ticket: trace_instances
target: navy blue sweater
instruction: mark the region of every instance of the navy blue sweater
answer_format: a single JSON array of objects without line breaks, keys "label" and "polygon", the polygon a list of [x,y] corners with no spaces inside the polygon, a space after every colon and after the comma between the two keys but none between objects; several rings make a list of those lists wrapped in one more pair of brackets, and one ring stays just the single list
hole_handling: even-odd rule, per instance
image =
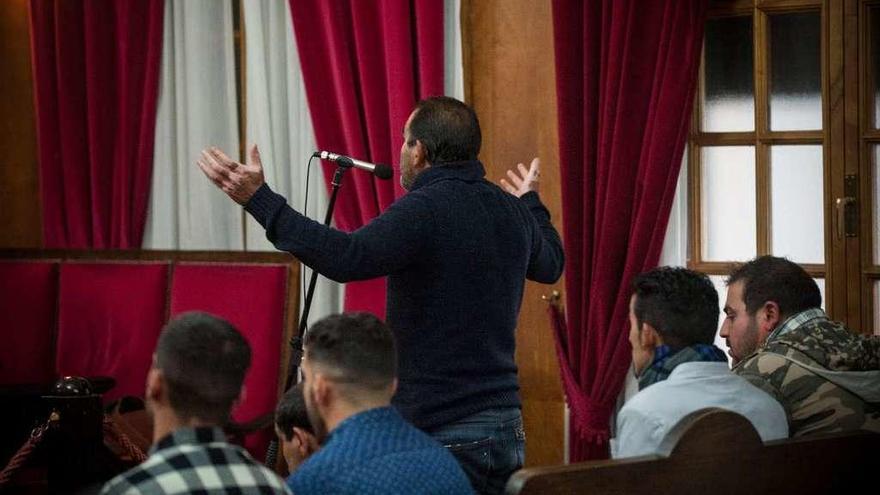
[{"label": "navy blue sweater", "polygon": [[515,329],[523,292],[525,278],[551,284],[560,278],[564,264],[561,241],[536,193],[531,192],[517,198],[484,179],[485,171],[479,161],[434,165],[419,174],[410,191],[370,223],[352,233],[337,231],[305,217],[286,205],[286,200],[263,185],[245,207],[266,230],[268,239],[279,249],[293,253],[301,262],[332,279],[341,282],[387,276],[387,321],[395,335],[399,356],[399,388],[392,402],[406,419],[426,431],[489,408],[520,406],[515,360]]}]

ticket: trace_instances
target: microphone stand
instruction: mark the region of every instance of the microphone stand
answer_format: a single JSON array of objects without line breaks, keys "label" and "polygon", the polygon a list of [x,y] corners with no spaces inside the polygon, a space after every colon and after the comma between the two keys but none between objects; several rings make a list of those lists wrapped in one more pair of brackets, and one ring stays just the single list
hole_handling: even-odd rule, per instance
[{"label": "microphone stand", "polygon": [[[284,390],[287,391],[293,384],[293,378],[299,362],[302,357],[304,338],[307,331],[308,323],[308,318],[318,276],[318,271],[312,270],[297,333],[290,341],[292,349],[290,364]],[[329,226],[331,222],[336,200],[341,184],[344,173],[351,166],[339,165],[336,170],[333,178],[331,182],[332,189],[324,221],[324,226]]]},{"label": "microphone stand", "polygon": [[[288,391],[293,385],[303,354],[303,344],[308,325],[308,318],[318,276],[317,270],[312,270],[297,333],[290,340],[291,352],[287,376],[285,381],[284,392]],[[338,165],[331,182],[332,189],[324,220],[324,225],[329,226],[331,222],[336,200],[342,181],[344,173],[352,165],[338,162]],[[273,469],[276,463],[278,450],[278,439],[273,437],[267,450],[266,465]]]}]

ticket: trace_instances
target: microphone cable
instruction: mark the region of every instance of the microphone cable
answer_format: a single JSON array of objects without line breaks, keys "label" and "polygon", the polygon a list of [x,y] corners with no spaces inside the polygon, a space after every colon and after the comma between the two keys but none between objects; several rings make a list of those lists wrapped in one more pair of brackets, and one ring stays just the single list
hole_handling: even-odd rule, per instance
[{"label": "microphone cable", "polygon": [[[307,166],[304,199],[302,214],[308,217],[307,212],[309,192],[311,167],[315,157],[312,153],[307,162]],[[305,296],[307,288],[306,285],[306,276],[304,271],[301,271],[301,293],[300,291],[301,298]],[[308,330],[308,321],[303,326],[304,334],[296,337],[301,340],[303,339],[305,334]],[[302,316],[303,308],[300,308],[300,319]],[[321,221],[317,219],[313,219],[316,221]]]}]

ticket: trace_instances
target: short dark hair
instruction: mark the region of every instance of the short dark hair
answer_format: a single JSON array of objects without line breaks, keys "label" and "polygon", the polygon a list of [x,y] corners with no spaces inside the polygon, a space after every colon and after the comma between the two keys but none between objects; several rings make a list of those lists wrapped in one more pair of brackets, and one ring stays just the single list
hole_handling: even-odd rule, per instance
[{"label": "short dark hair", "polygon": [[661,336],[665,344],[675,349],[697,344],[713,344],[718,325],[719,310],[718,295],[711,281],[705,274],[678,267],[660,267],[639,275],[633,281],[635,300],[633,309],[639,328],[645,323],[652,325]]},{"label": "short dark hair", "polygon": [[155,367],[162,371],[170,403],[176,414],[185,419],[196,417],[219,425],[228,421],[232,405],[239,396],[243,382],[251,361],[251,350],[246,340],[229,322],[207,313],[189,312],[176,317],[166,325],[159,338],[157,346]]},{"label": "short dark hair", "polygon": [[275,415],[275,423],[279,430],[286,439],[290,440],[294,427],[300,428],[314,435],[314,430],[309,420],[305,403],[303,387],[303,383],[299,383],[291,388],[283,395],[276,408]]},{"label": "short dark hair", "polygon": [[407,145],[411,145],[418,139],[426,148],[426,161],[432,165],[439,165],[444,163],[473,160],[477,159],[481,146],[481,132],[479,122],[474,110],[461,101],[445,96],[439,96],[421,100],[417,105],[412,119],[409,124],[409,138]]},{"label": "short dark hair", "polygon": [[332,379],[368,391],[382,391],[392,384],[397,375],[397,356],[393,336],[387,325],[371,313],[349,313],[328,316],[315,323],[305,338],[305,354],[310,361],[333,372]]},{"label": "short dark hair", "polygon": [[822,297],[817,284],[801,266],[785,258],[766,255],[756,258],[735,268],[726,281],[728,286],[740,281],[744,282],[742,296],[748,315],[754,315],[767,301],[774,301],[779,307],[781,320],[808,309],[821,307]]}]

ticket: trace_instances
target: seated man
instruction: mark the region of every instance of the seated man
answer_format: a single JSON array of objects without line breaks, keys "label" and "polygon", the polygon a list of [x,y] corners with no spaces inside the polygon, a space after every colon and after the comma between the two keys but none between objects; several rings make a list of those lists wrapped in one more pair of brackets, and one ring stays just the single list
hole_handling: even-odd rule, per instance
[{"label": "seated man", "polygon": [[153,417],[154,444],[145,462],[105,483],[102,494],[148,493],[153,494],[207,493],[237,493],[246,494],[289,493],[281,478],[256,461],[242,448],[227,443],[220,427],[228,421],[233,404],[238,399],[251,358],[250,347],[241,334],[226,321],[204,313],[186,313],[168,323],[159,338],[146,386],[146,404]]},{"label": "seated man", "polygon": [[309,418],[322,448],[303,463],[286,482],[297,495],[332,493],[340,494],[472,494],[468,479],[451,453],[429,436],[404,421],[398,412],[389,405],[396,388],[397,354],[390,329],[376,317],[366,313],[332,315],[317,322],[306,335],[302,365],[305,402]]},{"label": "seated man", "polygon": [[862,337],[848,331],[844,325],[830,320],[821,309],[821,294],[815,281],[798,265],[784,258],[761,256],[737,268],[727,280],[728,292],[724,310],[727,316],[721,330],[721,336],[726,337],[734,363],[733,372],[769,393],[783,405],[787,413],[791,435],[795,437],[824,432],[855,430],[880,431],[880,337]]},{"label": "seated man", "polygon": [[662,267],[640,275],[634,280],[634,293],[630,301],[630,339],[635,374],[639,381],[640,391],[627,402],[617,417],[617,436],[612,441],[612,456],[617,458],[660,453],[659,446],[668,432],[686,415],[700,409],[713,407],[725,409],[742,415],[750,421],[764,441],[787,437],[787,425],[784,410],[772,397],[730,372],[724,353],[713,344],[718,318],[718,296],[709,278],[705,275],[682,268]]},{"label": "seated man", "polygon": [[275,427],[283,455],[287,465],[289,473],[294,473],[299,466],[318,449],[318,443],[315,437],[313,427],[309,421],[303,395],[303,384],[299,383],[286,392],[278,404],[275,414]]}]

